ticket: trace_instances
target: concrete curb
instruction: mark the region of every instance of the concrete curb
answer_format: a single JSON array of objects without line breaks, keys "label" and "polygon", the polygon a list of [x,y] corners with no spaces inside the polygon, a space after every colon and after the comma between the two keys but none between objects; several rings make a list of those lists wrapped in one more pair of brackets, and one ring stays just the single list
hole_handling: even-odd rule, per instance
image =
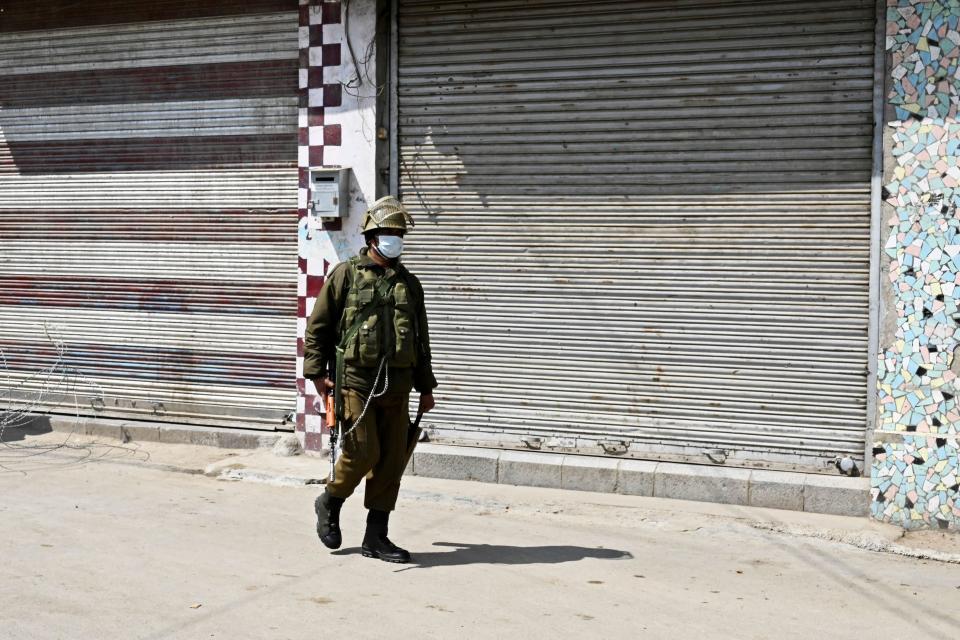
[{"label": "concrete curb", "polygon": [[49,426],[53,431],[112,438],[124,441],[158,442],[170,444],[185,444],[236,449],[252,449],[272,447],[285,433],[240,429],[196,426],[179,424],[115,420],[78,420],[74,417],[60,416],[37,416],[34,420],[34,426]]},{"label": "concrete curb", "polygon": [[600,457],[489,449],[422,443],[415,449],[414,464],[407,471],[410,475],[459,480],[475,480],[494,483],[617,493],[650,497],[658,497],[849,516],[865,516],[869,514],[870,494],[869,479],[736,468],[730,468]]},{"label": "concrete curb", "polygon": [[[637,495],[848,516],[868,516],[870,500],[870,479],[822,475],[612,458],[419,443],[404,474],[435,478]],[[39,416],[35,418],[35,427],[129,441],[146,441],[240,449],[270,448],[285,434],[252,430],[113,420],[88,420],[80,423],[73,417]],[[317,478],[286,476],[251,469],[239,470],[206,469],[205,473],[235,480],[250,480],[288,485],[319,483]]]}]

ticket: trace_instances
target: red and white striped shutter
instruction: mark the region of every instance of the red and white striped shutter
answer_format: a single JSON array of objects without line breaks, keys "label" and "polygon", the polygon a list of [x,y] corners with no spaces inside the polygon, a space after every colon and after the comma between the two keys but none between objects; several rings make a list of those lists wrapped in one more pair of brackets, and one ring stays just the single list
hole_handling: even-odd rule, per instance
[{"label": "red and white striped shutter", "polygon": [[[32,2],[4,2],[0,34],[0,344],[7,362],[0,384],[13,395],[53,411],[72,412],[75,392],[81,413],[124,418],[165,419],[201,424],[278,428],[296,403],[298,0],[207,1],[165,0],[137,3],[104,0]],[[44,326],[64,345],[64,380],[35,375],[58,362],[56,350],[44,334]]]}]

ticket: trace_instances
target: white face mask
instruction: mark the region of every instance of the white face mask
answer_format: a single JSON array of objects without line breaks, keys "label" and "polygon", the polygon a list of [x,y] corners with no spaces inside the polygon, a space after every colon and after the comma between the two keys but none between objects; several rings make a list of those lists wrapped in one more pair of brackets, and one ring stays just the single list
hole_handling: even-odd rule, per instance
[{"label": "white face mask", "polygon": [[403,238],[399,236],[379,235],[377,241],[377,251],[384,257],[388,259],[393,259],[397,258],[402,254],[403,248]]}]

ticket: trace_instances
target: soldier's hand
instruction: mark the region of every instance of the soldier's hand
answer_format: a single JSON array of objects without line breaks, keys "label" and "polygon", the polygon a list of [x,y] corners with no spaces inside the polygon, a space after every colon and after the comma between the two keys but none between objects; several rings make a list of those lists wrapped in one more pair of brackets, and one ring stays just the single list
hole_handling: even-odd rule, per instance
[{"label": "soldier's hand", "polygon": [[317,378],[313,378],[312,381],[318,393],[322,394],[327,392],[335,388],[334,382],[328,377],[325,377],[321,379]]},{"label": "soldier's hand", "polygon": [[435,406],[435,402],[434,398],[432,394],[422,394],[420,395],[418,411],[420,413],[426,413],[432,410]]}]

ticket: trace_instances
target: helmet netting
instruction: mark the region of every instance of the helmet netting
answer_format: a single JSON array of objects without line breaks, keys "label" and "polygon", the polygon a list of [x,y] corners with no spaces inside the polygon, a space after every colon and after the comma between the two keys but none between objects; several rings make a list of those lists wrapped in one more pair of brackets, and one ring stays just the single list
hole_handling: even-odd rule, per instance
[{"label": "helmet netting", "polygon": [[389,219],[396,216],[402,216],[404,225],[415,226],[412,218],[404,207],[394,197],[386,197],[377,202],[368,210],[367,214],[377,227],[381,227]]}]

